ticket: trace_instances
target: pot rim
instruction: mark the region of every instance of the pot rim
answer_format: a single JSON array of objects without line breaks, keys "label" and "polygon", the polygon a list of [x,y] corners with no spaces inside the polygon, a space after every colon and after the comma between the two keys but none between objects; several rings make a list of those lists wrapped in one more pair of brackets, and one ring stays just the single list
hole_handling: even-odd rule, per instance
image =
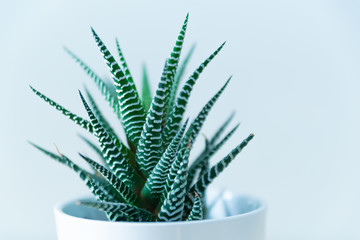
[{"label": "pot rim", "polygon": [[75,220],[82,221],[92,223],[98,222],[98,224],[116,225],[139,226],[147,227],[154,226],[180,226],[192,224],[201,224],[212,223],[225,222],[237,220],[243,218],[250,217],[261,213],[267,210],[267,205],[265,201],[257,197],[247,194],[240,194],[236,192],[230,191],[224,191],[230,193],[239,195],[239,196],[248,198],[248,199],[258,203],[259,206],[255,209],[248,212],[230,216],[220,218],[212,219],[208,219],[189,221],[165,222],[115,222],[103,220],[91,219],[74,216],[64,212],[63,209],[70,204],[72,204],[80,199],[89,198],[89,196],[79,197],[81,198],[75,198],[69,201],[59,203],[55,205],[54,209],[55,215],[60,215],[66,218],[77,219]]}]

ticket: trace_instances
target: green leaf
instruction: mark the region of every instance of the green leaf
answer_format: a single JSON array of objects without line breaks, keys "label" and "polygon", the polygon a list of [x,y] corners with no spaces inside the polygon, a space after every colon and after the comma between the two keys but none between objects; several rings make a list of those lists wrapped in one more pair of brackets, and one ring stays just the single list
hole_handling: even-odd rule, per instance
[{"label": "green leaf", "polygon": [[231,114],[226,120],[215,133],[211,139],[210,139],[209,143],[211,146],[215,144],[215,143],[219,138],[231,121],[235,115],[235,112],[232,112]]},{"label": "green leaf", "polygon": [[219,162],[209,169],[206,173],[199,177],[198,181],[191,187],[190,192],[197,192],[200,196],[201,197],[200,193],[204,192],[204,191],[209,184],[223,171],[242,150],[243,148],[247,146],[248,142],[254,137],[254,134],[250,134],[246,139],[235,148],[224,158]]},{"label": "green leaf", "polygon": [[84,201],[80,201],[79,204],[82,205],[98,209],[99,210],[121,214],[125,213],[129,218],[130,221],[141,222],[149,222],[154,221],[155,217],[149,212],[145,210],[129,204],[119,203],[100,202]]},{"label": "green leaf", "polygon": [[[234,133],[237,129],[239,125],[238,123],[219,143],[215,145],[210,145],[212,144],[208,143],[207,146],[204,151],[191,165],[189,169],[188,176],[188,187],[194,180],[194,178],[196,174],[199,169],[202,171],[207,169],[207,166],[209,163],[210,158],[221,148]],[[202,175],[200,172],[200,176]]]},{"label": "green leaf", "polygon": [[143,66],[142,86],[142,103],[146,113],[147,113],[151,105],[152,99],[152,95],[149,80],[145,64]]},{"label": "green leaf", "polygon": [[178,130],[184,114],[188,100],[194,85],[202,72],[205,68],[211,61],[220,51],[223,47],[225,43],[224,43],[211,55],[199,66],[185,83],[179,94],[171,111],[168,119],[165,126],[163,136],[164,146],[167,146]]},{"label": "green leaf", "polygon": [[197,116],[194,120],[191,125],[192,127],[189,129],[187,134],[190,134],[191,147],[192,147],[192,143],[194,143],[199,133],[208,114],[216,102],[227,86],[230,80],[231,80],[231,76],[219,91],[209,100]]},{"label": "green leaf", "polygon": [[129,159],[130,164],[136,169],[138,169],[138,165],[135,161],[135,157],[134,153],[127,148],[120,140],[117,136],[115,132],[103,115],[99,109],[96,103],[91,95],[86,88],[85,88],[89,102],[91,106],[91,108],[95,116],[101,125],[104,129],[110,136],[113,140],[114,144],[120,149],[122,153],[125,158]]},{"label": "green leaf", "polygon": [[77,135],[89,146],[90,146],[91,149],[101,158],[103,165],[106,165],[107,167],[106,159],[103,155],[103,154],[100,148],[88,139],[85,137],[81,135]]},{"label": "green leaf", "polygon": [[[123,202],[123,199],[117,196],[115,196],[108,192],[103,186],[96,182],[89,176],[89,186],[92,193],[93,193],[97,200],[102,201],[119,202]],[[121,199],[121,201],[118,200]]]},{"label": "green leaf", "polygon": [[153,203],[157,201],[163,191],[165,182],[170,169],[171,165],[175,159],[177,153],[179,148],[179,145],[186,128],[188,119],[178,132],[171,142],[159,161],[148,178],[143,189],[142,188],[141,196],[148,201]]},{"label": "green leaf", "polygon": [[65,165],[71,169],[78,174],[81,179],[88,185],[89,177],[90,176],[97,178],[96,177],[95,175],[83,169],[76,164],[63,154],[59,155],[56,154],[46,150],[43,148],[31,142],[29,142],[30,144],[48,156],[53,159]]},{"label": "green leaf", "polygon": [[[181,168],[183,162],[189,157],[189,156],[188,152],[186,155],[187,150],[190,146],[189,145],[189,140],[188,136],[184,136],[184,137],[180,146],[180,148],[173,162],[169,171],[168,172],[160,201],[160,204],[162,204],[166,198],[167,198],[175,179],[178,174],[178,173]],[[159,209],[159,205],[157,208]]]},{"label": "green leaf", "polygon": [[108,198],[119,202],[123,201],[123,199],[122,198],[118,196],[114,189],[107,187],[105,183],[106,183],[105,179],[101,178],[96,175],[85,170],[80,167],[63,154],[58,155],[49,151],[48,151],[41,147],[33,143],[29,142],[30,144],[51,158],[65,165],[71,169],[76,173],[77,173],[81,180],[85,183],[88,188],[92,191],[92,187],[90,180],[91,180],[104,191],[105,191]]},{"label": "green leaf", "polygon": [[100,110],[94,99],[90,93],[86,87],[85,90],[92,110],[94,114],[98,120],[100,124],[104,127],[105,131],[109,133],[112,138],[117,139],[117,141],[119,141],[117,136],[115,132],[103,115]]},{"label": "green leaf", "polygon": [[137,92],[136,86],[134,82],[131,74],[125,59],[124,57],[117,38],[115,39],[119,56],[120,62],[122,66],[122,68],[126,77],[128,81],[131,85],[134,91]]},{"label": "green leaf", "polygon": [[127,78],[125,74],[119,65],[94,30],[92,29],[93,34],[96,42],[108,66],[113,77],[114,82],[118,96],[118,100],[120,105],[121,117],[122,123],[127,137],[129,141],[132,145],[137,146],[143,126],[145,122],[145,117],[146,115],[137,92],[134,89],[132,85]]},{"label": "green leaf", "polygon": [[[95,196],[98,201],[105,202],[124,203],[124,201],[119,201],[115,198],[112,197],[103,187],[99,185],[91,179],[90,179],[89,183],[90,187],[90,189]],[[119,214],[111,212],[105,212],[107,217],[110,221],[128,221],[129,219],[129,217],[125,214]]]},{"label": "green leaf", "polygon": [[90,108],[82,95],[80,91],[79,92],[80,96],[84,106],[89,116],[92,125],[94,129],[95,135],[98,139],[103,154],[109,167],[121,181],[123,181],[126,185],[135,190],[138,184],[142,185],[142,180],[135,170],[124,156],[121,151],[128,151],[124,145],[119,145],[122,147],[119,149],[111,137],[105,130],[96,117]]},{"label": "green leaf", "polygon": [[86,161],[97,171],[101,174],[102,174],[105,179],[112,185],[115,190],[117,190],[121,197],[128,203],[132,204],[139,201],[139,200],[135,193],[133,193],[131,189],[123,182],[118,178],[110,171],[103,166],[94,161],[87,157],[81,154],[78,154]]},{"label": "green leaf", "polygon": [[120,111],[120,107],[116,96],[114,97],[113,91],[106,81],[102,79],[86,64],[78,57],[68,49],[65,46],[64,49],[76,62],[80,64],[80,65],[87,74],[94,82],[95,84],[99,89],[101,93],[105,98],[108,103],[115,113],[117,115],[118,119],[121,119]]},{"label": "green leaf", "polygon": [[77,124],[83,128],[91,133],[93,133],[93,128],[90,122],[82,118],[71,112],[65,108],[58,104],[54,101],[47,97],[43,94],[38,91],[31,86],[30,85],[31,90],[38,96],[42,99],[49,104],[54,107],[64,115]]},{"label": "green leaf", "polygon": [[[173,85],[171,91],[169,103],[169,106],[167,115],[169,115],[171,110],[172,110],[176,96],[178,92],[178,88],[180,81],[182,78],[188,63],[192,55],[195,48],[195,44],[194,44],[189,51],[186,56],[184,60],[176,72]],[[166,116],[166,120],[167,118],[169,116]]]},{"label": "green leaf", "polygon": [[163,71],[166,72],[167,86],[166,84],[165,92],[164,97],[165,95],[164,101],[163,99],[164,103],[163,120],[162,127],[163,128],[168,116],[169,103],[170,99],[170,95],[173,88],[173,85],[175,76],[180,58],[182,48],[186,32],[188,21],[189,14],[187,14],[186,17],[179,34],[174,47],[167,61],[167,69]]},{"label": "green leaf", "polygon": [[190,213],[186,220],[189,221],[198,220],[202,220],[203,218],[203,211],[202,202],[200,197],[195,191],[195,196],[192,208]]},{"label": "green leaf", "polygon": [[166,199],[162,205],[157,217],[157,221],[164,221],[168,222],[175,221],[180,221],[183,215],[184,205],[186,193],[186,189],[187,181],[186,183],[187,175],[187,170],[189,154],[189,148],[187,147],[184,153],[183,159],[178,172],[171,187],[171,189],[167,195]]},{"label": "green leaf", "polygon": [[[156,93],[152,101],[151,106],[147,115],[145,123],[136,152],[136,160],[140,167],[142,174],[146,177],[148,177],[157,163],[161,157],[163,149],[162,145],[161,132],[161,125],[164,107],[164,103],[163,101],[165,92],[166,84],[166,76],[167,75],[163,74],[157,88]],[[167,67],[167,63],[165,63],[165,70]]]}]

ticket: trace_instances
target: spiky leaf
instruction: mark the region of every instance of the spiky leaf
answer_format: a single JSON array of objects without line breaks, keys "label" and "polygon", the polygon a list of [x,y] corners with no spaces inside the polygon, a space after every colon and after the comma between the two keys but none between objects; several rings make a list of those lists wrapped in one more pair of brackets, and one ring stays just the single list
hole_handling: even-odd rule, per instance
[{"label": "spiky leaf", "polygon": [[[190,139],[191,143],[193,143],[196,139],[199,133],[208,114],[216,102],[227,86],[230,80],[231,80],[231,76],[219,91],[208,101],[194,120],[191,125],[191,127],[188,131],[188,134],[190,134]],[[191,145],[192,148],[192,144]]]},{"label": "spiky leaf", "polygon": [[170,190],[164,202],[161,207],[160,211],[158,214],[158,221],[180,221],[183,215],[184,205],[186,193],[186,189],[187,181],[186,183],[187,175],[187,170],[189,154],[189,150],[188,146],[184,152],[183,159],[176,177],[175,178]]},{"label": "spiky leaf", "polygon": [[151,105],[152,99],[152,95],[150,86],[149,79],[146,68],[145,64],[143,65],[142,86],[142,103],[146,113],[147,113]]},{"label": "spiky leaf", "polygon": [[71,112],[62,106],[58,104],[54,101],[35,89],[31,86],[30,85],[31,90],[38,96],[42,99],[49,104],[54,107],[64,115],[77,124],[83,128],[91,133],[93,133],[93,128],[90,122],[75,114]]},{"label": "spiky leaf", "polygon": [[103,164],[107,166],[106,159],[103,154],[100,148],[91,141],[85,137],[81,135],[79,135],[80,138],[89,146],[90,146],[91,149],[97,153],[97,154],[101,159],[103,163]]},{"label": "spiky leaf", "polygon": [[251,140],[254,136],[254,134],[250,134],[246,139],[235,148],[224,158],[212,167],[206,173],[199,177],[198,181],[191,187],[190,192],[196,192],[201,196],[199,197],[203,197],[199,194],[205,191],[203,190],[222,172],[242,150]]},{"label": "spiky leaf", "polygon": [[119,65],[109,51],[102,41],[93,29],[92,30],[93,34],[96,42],[108,66],[113,77],[114,82],[118,96],[118,99],[120,106],[122,125],[124,128],[126,135],[132,145],[136,146],[139,140],[140,136],[145,120],[145,112],[138,95],[137,91],[135,91],[132,85],[127,78],[125,74]]},{"label": "spiky leaf", "polygon": [[170,99],[170,95],[173,88],[173,85],[175,76],[179,62],[186,31],[188,22],[189,14],[187,14],[187,15],[184,22],[177,39],[174,47],[171,53],[169,59],[168,57],[167,68],[165,69],[166,79],[167,77],[167,82],[164,97],[165,95],[164,101],[163,122],[162,127],[165,123],[168,118],[168,110]]},{"label": "spiky leaf", "polygon": [[121,150],[125,151],[126,147],[122,145],[122,149],[118,148],[111,137],[105,130],[96,117],[88,105],[80,91],[79,93],[85,108],[89,116],[92,125],[94,129],[95,135],[97,137],[101,147],[102,152],[110,169],[111,169],[118,178],[131,188],[136,188],[134,185],[141,183],[141,178],[135,171],[135,170],[124,156]]},{"label": "spiky leaf", "polygon": [[131,74],[125,59],[122,51],[120,47],[120,45],[117,38],[116,39],[116,43],[119,56],[120,63],[122,66],[122,68],[126,77],[128,81],[131,85],[134,90],[135,91],[137,92],[136,86],[134,82]]},{"label": "spiky leaf", "polygon": [[[205,170],[210,158],[221,148],[234,133],[237,129],[239,125],[238,123],[219,143],[214,146],[209,143],[211,142],[208,143],[206,148],[202,154],[192,163],[189,169],[188,178],[188,184],[194,183],[193,182],[196,172],[200,169],[201,169]],[[202,175],[200,172],[200,176]]]},{"label": "spiky leaf", "polygon": [[[90,188],[90,189],[94,195],[97,200],[103,202],[112,202],[119,203],[116,198],[112,198],[106,190],[101,186],[95,182],[94,182],[91,178],[89,182]],[[107,217],[110,221],[128,221],[129,217],[125,214],[118,214],[111,212],[105,212]]]},{"label": "spiky leaf", "polygon": [[189,61],[192,55],[195,48],[195,44],[194,44],[189,51],[181,64],[177,70],[176,73],[171,91],[169,103],[168,113],[166,114],[169,114],[174,104],[175,99],[178,92],[178,88],[180,81],[182,78]]},{"label": "spiky leaf", "polygon": [[210,146],[214,145],[215,143],[219,138],[231,121],[235,115],[235,112],[232,112],[231,114],[219,128],[210,139],[209,142]]},{"label": "spiky leaf", "polygon": [[202,72],[205,68],[211,61],[220,51],[223,47],[225,43],[223,43],[220,47],[203,62],[194,72],[186,82],[180,92],[171,111],[167,122],[164,129],[163,137],[164,145],[167,146],[175,135],[179,127],[189,98],[194,85]]},{"label": "spiky leaf", "polygon": [[85,90],[89,103],[94,114],[98,120],[100,124],[104,127],[105,131],[109,133],[110,134],[112,138],[116,138],[119,141],[114,130],[113,129],[110,125],[109,123],[103,115],[101,111],[95,101],[93,97],[87,88],[85,88]]},{"label": "spiky leaf", "polygon": [[186,220],[188,221],[197,220],[202,220],[203,218],[203,211],[202,202],[200,197],[195,191],[195,196],[192,208],[190,213]]},{"label": "spiky leaf", "polygon": [[121,119],[120,112],[120,107],[117,98],[113,96],[112,90],[108,85],[105,80],[104,80],[97,75],[90,67],[77,56],[67,48],[65,47],[64,46],[65,51],[74,59],[93,81],[107,101],[119,119]]},{"label": "spiky leaf", "polygon": [[[166,85],[166,76],[167,75],[163,74],[160,81],[154,97],[152,101],[151,106],[147,115],[146,119],[136,153],[136,160],[139,165],[142,172],[144,176],[148,177],[155,166],[161,157],[163,149],[162,145],[161,132],[161,124],[163,115],[164,105],[164,101]],[[165,63],[164,69],[168,68],[167,67],[167,63]]]},{"label": "spiky leaf", "polygon": [[141,194],[143,198],[149,201],[156,201],[159,197],[159,196],[163,191],[164,185],[171,166],[179,149],[179,145],[186,128],[188,120],[187,120],[182,127],[178,132],[171,142],[159,161],[148,178],[142,191]]},{"label": "spiky leaf", "polygon": [[92,186],[90,182],[90,180],[91,180],[97,184],[98,186],[102,186],[102,187],[110,199],[115,199],[120,202],[123,200],[121,197],[118,197],[114,189],[108,188],[105,184],[105,180],[92,173],[90,173],[77,165],[66,156],[62,154],[56,154],[46,150],[43,148],[33,143],[29,142],[30,144],[51,158],[65,165],[77,173],[81,180],[83,180],[87,187],[91,190]]},{"label": "spiky leaf", "polygon": [[97,171],[101,174],[102,174],[105,179],[112,185],[114,189],[116,189],[123,199],[128,203],[134,203],[139,200],[138,199],[138,198],[126,184],[119,179],[110,171],[103,166],[94,161],[87,157],[81,154],[79,155],[86,161]]}]

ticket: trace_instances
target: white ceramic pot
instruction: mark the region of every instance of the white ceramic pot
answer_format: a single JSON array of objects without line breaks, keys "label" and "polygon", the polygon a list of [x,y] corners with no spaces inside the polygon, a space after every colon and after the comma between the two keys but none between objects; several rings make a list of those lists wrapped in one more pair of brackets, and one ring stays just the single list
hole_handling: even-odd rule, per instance
[{"label": "white ceramic pot", "polygon": [[251,196],[236,194],[226,191],[213,191],[207,192],[207,202],[209,207],[207,219],[198,221],[163,223],[146,223],[114,222],[106,221],[105,214],[95,209],[76,205],[76,200],[55,206],[55,217],[57,230],[58,240],[164,240],[220,240],[224,239],[229,240],[265,240],[265,232],[266,205],[261,201]]}]

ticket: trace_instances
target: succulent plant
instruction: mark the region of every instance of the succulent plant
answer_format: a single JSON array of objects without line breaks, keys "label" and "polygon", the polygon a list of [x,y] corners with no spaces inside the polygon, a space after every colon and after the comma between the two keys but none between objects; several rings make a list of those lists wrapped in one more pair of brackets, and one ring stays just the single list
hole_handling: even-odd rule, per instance
[{"label": "succulent plant", "polygon": [[237,129],[237,125],[220,139],[234,115],[233,113],[219,128],[211,138],[205,140],[205,147],[189,166],[189,154],[209,112],[228,84],[231,76],[226,82],[206,104],[190,124],[184,118],[184,112],[194,85],[205,68],[220,51],[225,43],[216,49],[192,74],[180,89],[179,85],[188,61],[193,51],[193,47],[180,66],[179,61],[188,21],[187,15],[170,56],[166,61],[161,78],[153,98],[150,90],[148,78],[144,69],[141,97],[136,87],[117,40],[116,41],[119,58],[119,64],[93,29],[92,33],[109,69],[113,79],[113,84],[101,78],[77,56],[69,50],[65,49],[70,55],[83,69],[96,85],[111,107],[123,126],[126,137],[126,143],[120,139],[101,112],[90,92],[86,90],[88,102],[79,90],[80,97],[88,115],[89,121],[73,113],[30,86],[34,93],[57,110],[97,138],[100,148],[84,136],[80,136],[100,157],[102,164],[97,162],[82,154],[79,155],[91,166],[94,171],[90,172],[82,168],[60,152],[56,153],[51,152],[35,144],[31,144],[52,158],[75,171],[95,196],[96,201],[81,201],[80,204],[104,211],[110,221],[169,221],[198,220],[203,219],[205,208],[204,198],[206,188],[229,164],[255,135],[251,134],[231,151],[228,155],[214,165],[210,167],[209,159],[218,151]]}]

